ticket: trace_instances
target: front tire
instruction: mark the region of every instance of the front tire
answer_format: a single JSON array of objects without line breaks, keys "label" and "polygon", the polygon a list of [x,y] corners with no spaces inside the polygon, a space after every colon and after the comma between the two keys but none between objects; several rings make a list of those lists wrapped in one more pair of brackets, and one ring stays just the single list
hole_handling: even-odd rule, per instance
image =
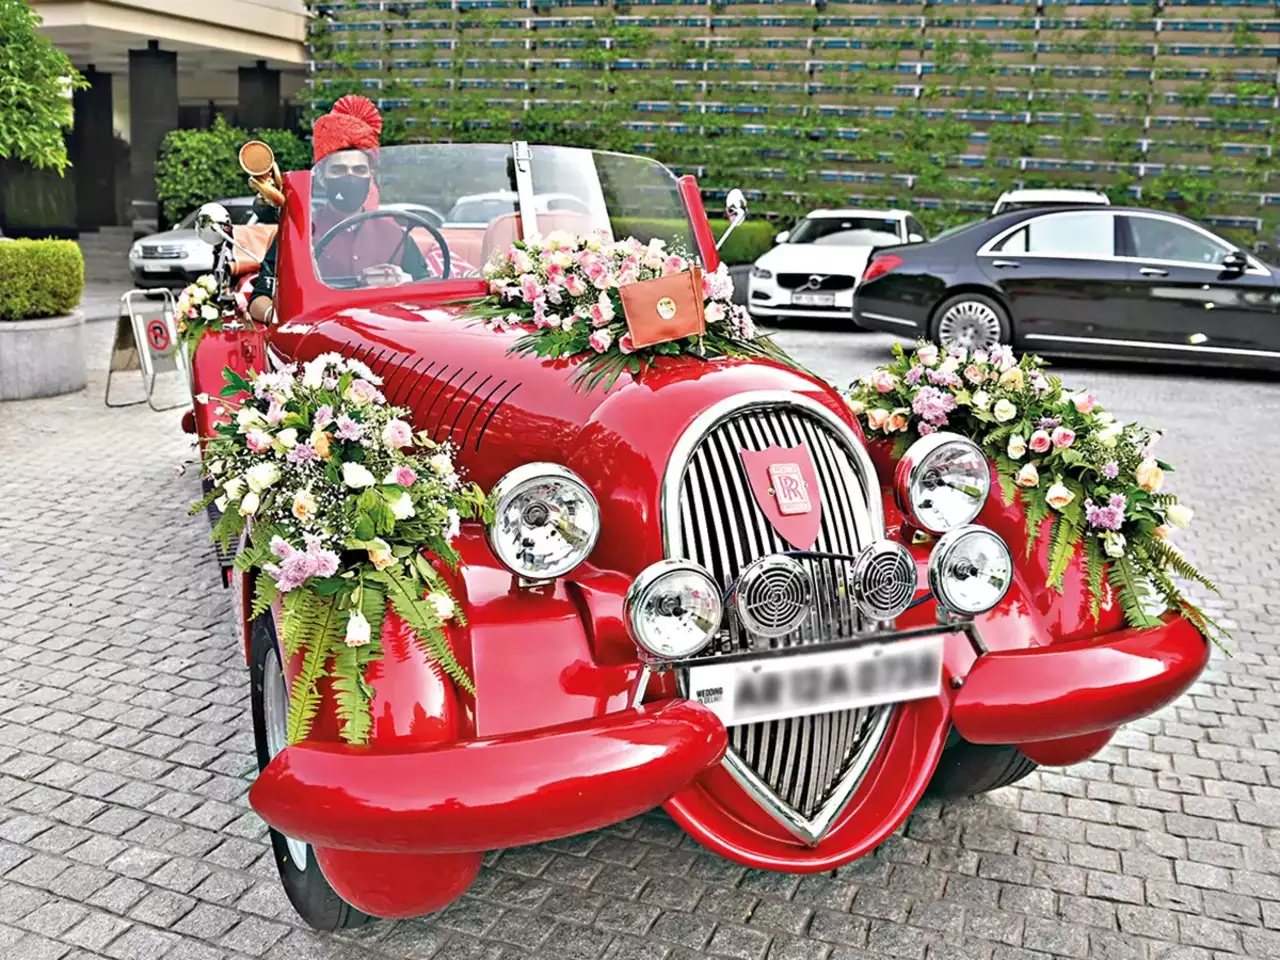
[{"label": "front tire", "polygon": [[958,738],[955,743],[945,749],[928,787],[928,793],[942,797],[966,797],[988,792],[1020,781],[1037,769],[1038,765],[1013,745],[974,744]]},{"label": "front tire", "polygon": [[[332,888],[322,873],[314,852],[308,844],[287,837],[274,829],[270,829],[270,838],[279,875],[287,896],[299,915],[314,929],[328,932],[365,925],[374,919],[345,902]],[[251,704],[256,752],[260,773],[285,745],[285,721],[288,699],[275,632],[269,613],[253,622],[250,650]]]},{"label": "front tire", "polygon": [[931,340],[940,345],[952,345],[963,348],[971,352],[978,349],[989,351],[998,345],[1012,343],[1012,329],[1008,314],[1003,306],[990,297],[974,292],[966,292],[948,298],[935,311],[930,327]]}]

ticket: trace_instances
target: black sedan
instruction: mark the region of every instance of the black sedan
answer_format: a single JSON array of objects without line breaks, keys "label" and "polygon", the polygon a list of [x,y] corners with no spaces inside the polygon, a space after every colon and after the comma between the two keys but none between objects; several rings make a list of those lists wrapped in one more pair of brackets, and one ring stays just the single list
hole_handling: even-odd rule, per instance
[{"label": "black sedan", "polygon": [[1187,218],[1153,210],[1117,207],[1027,209],[970,224],[942,234],[931,243],[880,249],[866,266],[854,299],[854,323],[860,327],[977,349],[1005,343],[1036,352],[1078,356],[1135,358],[1280,368],[1280,268],[1270,266]]}]

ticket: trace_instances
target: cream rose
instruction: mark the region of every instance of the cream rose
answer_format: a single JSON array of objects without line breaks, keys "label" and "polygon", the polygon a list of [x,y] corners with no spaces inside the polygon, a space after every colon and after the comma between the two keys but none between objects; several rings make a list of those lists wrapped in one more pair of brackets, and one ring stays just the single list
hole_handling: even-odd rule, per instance
[{"label": "cream rose", "polygon": [[408,492],[402,492],[398,498],[388,504],[389,509],[397,520],[407,519],[415,515],[415,511],[412,498]]},{"label": "cream rose", "polygon": [[429,594],[427,599],[432,605],[439,619],[443,621],[451,618],[455,611],[455,606],[452,598],[446,594],[437,592]]},{"label": "cream rose", "polygon": [[316,514],[317,504],[310,490],[300,489],[294,495],[291,508],[294,516],[298,519],[304,521],[310,519]]},{"label": "cream rose", "polygon": [[882,408],[876,408],[867,412],[866,417],[871,429],[884,431],[890,417],[890,412]]},{"label": "cream rose", "polygon": [[986,410],[991,402],[991,398],[988,392],[984,390],[979,390],[972,395],[971,402],[973,407],[980,410]]},{"label": "cream rose", "polygon": [[390,546],[384,541],[379,538],[369,543],[367,549],[370,560],[377,570],[384,570],[395,562]]},{"label": "cream rose", "polygon": [[1160,491],[1165,477],[1163,472],[1154,459],[1149,458],[1142,461],[1135,471],[1135,478],[1139,486],[1146,491],[1154,493]]},{"label": "cream rose", "polygon": [[1026,454],[1027,450],[1026,440],[1019,434],[1014,434],[1009,439],[1007,447],[1007,455],[1012,459],[1019,460]]},{"label": "cream rose", "polygon": [[261,493],[279,480],[280,474],[279,470],[274,463],[261,463],[253,466],[246,471],[245,478],[251,491],[257,493]]},{"label": "cream rose", "polygon": [[243,499],[240,504],[239,509],[240,515],[246,517],[251,516],[256,513],[260,505],[260,499],[258,493],[250,491]]},{"label": "cream rose", "polygon": [[343,481],[349,488],[358,489],[373,486],[377,481],[373,474],[362,465],[352,462],[344,462],[342,468]]},{"label": "cream rose", "polygon": [[1005,389],[1018,390],[1022,388],[1024,384],[1024,377],[1021,369],[1017,367],[1012,367],[1004,372],[999,379],[999,386]]},{"label": "cream rose", "polygon": [[933,344],[927,343],[922,345],[918,348],[917,355],[920,363],[927,367],[932,367],[937,362],[939,354],[939,348]]},{"label": "cream rose", "polygon": [[855,416],[863,414],[866,409],[865,404],[861,401],[854,399],[850,399],[848,402],[850,409]]},{"label": "cream rose", "polygon": [[1190,508],[1183,505],[1175,503],[1166,509],[1166,517],[1173,526],[1184,529],[1190,525],[1194,515],[1194,511]]},{"label": "cream rose", "polygon": [[1061,483],[1056,482],[1049,487],[1046,493],[1046,502],[1052,509],[1061,510],[1075,499],[1075,494],[1072,492]]},{"label": "cream rose", "polygon": [[1038,472],[1034,464],[1028,463],[1022,467],[1017,475],[1016,480],[1017,484],[1024,487],[1036,487],[1039,483],[1039,477]]},{"label": "cream rose", "polygon": [[900,408],[893,410],[886,425],[886,432],[906,432],[909,422],[908,412],[906,408]]},{"label": "cream rose", "polygon": [[993,414],[998,422],[1007,422],[1013,419],[1017,414],[1017,408],[1013,403],[1006,399],[1002,398],[995,403],[993,410]]}]

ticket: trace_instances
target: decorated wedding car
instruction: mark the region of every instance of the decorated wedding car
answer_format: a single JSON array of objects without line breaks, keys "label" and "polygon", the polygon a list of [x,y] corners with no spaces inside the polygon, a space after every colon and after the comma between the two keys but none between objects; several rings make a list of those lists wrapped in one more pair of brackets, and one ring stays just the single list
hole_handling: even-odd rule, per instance
[{"label": "decorated wedding car", "polygon": [[[783,355],[735,304],[696,183],[642,157],[516,143],[384,147],[363,164],[280,175],[250,150],[255,182],[278,207],[278,227],[228,227],[215,205],[202,211],[201,233],[219,246],[219,277],[184,298],[197,392],[188,427],[198,434],[209,495],[240,613],[260,771],[249,800],[268,825],[285,890],[304,919],[322,929],[437,910],[469,889],[487,852],[607,827],[660,806],[707,849],[752,868],[800,872],[827,871],[867,854],[899,827],[925,793],[974,794],[1095,755],[1118,729],[1179,697],[1206,665],[1210,622],[1163,577],[1194,572],[1163,535],[1189,513],[1156,488],[1150,451],[1117,454],[1115,480],[1080,480],[1092,449],[1078,420],[1025,424],[1031,448],[1014,441],[1023,403],[1076,402],[1040,369],[1005,356],[965,358],[926,346],[842,395]],[[246,282],[274,229],[277,284],[272,315],[259,325],[245,315]],[[452,224],[431,213],[478,194],[516,198],[481,223]],[[333,216],[347,177],[367,174],[355,211]],[[1130,482],[1130,499],[1083,502],[1108,482]],[[1101,444],[1128,450],[1122,428],[1100,419]],[[957,403],[985,426],[956,433]],[[731,223],[746,215],[736,190],[728,201]],[[560,211],[532,198],[576,197]],[[985,444],[985,427],[999,436],[999,458]],[[1097,418],[1092,399],[1069,416]]]}]

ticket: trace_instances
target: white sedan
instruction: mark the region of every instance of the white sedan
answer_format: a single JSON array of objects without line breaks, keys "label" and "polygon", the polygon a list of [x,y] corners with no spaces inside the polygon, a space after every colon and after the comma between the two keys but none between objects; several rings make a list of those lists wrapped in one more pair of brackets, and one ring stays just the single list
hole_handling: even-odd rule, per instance
[{"label": "white sedan", "polygon": [[769,320],[790,317],[851,317],[855,285],[873,251],[881,247],[926,241],[925,230],[911,213],[900,210],[813,210],[791,229],[775,237],[775,247],[756,260],[750,272],[748,302],[750,313],[758,319]]}]

